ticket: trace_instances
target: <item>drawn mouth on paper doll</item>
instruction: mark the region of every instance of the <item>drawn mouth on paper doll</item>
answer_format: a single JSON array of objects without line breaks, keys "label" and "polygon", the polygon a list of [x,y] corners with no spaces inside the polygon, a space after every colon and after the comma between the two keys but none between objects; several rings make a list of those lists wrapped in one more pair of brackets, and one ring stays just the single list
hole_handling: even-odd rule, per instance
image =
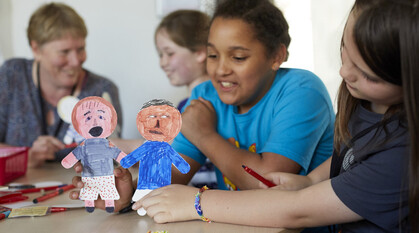
[{"label": "drawn mouth on paper doll", "polygon": [[163,133],[159,131],[154,130],[150,130],[149,133],[154,134],[162,135]]},{"label": "drawn mouth on paper doll", "polygon": [[94,127],[89,130],[89,134],[93,136],[93,137],[97,137],[101,135],[103,131],[103,128],[99,126],[95,126],[97,127]]}]

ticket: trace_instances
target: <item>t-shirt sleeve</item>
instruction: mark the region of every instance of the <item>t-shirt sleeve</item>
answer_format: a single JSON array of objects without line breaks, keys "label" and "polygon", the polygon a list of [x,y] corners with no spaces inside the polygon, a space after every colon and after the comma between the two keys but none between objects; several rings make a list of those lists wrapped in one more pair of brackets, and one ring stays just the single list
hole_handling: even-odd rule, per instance
[{"label": "t-shirt sleeve", "polygon": [[300,88],[291,90],[283,94],[275,103],[276,107],[274,113],[271,133],[266,143],[262,149],[262,152],[271,152],[276,153],[291,159],[298,163],[306,173],[309,167],[316,148],[326,129],[333,120],[331,114],[330,103],[329,105],[325,97],[318,91],[311,88],[302,87]]},{"label": "t-shirt sleeve", "polygon": [[[407,177],[406,169],[407,167],[408,153],[406,147],[396,147],[376,154],[363,161],[358,165],[331,179],[332,188],[340,200],[350,209],[367,220],[387,229],[391,229],[398,224],[399,218],[398,213],[407,211],[407,204],[406,204],[408,192],[407,185],[407,180],[402,178]],[[401,203],[405,202],[401,211],[400,209]]]},{"label": "t-shirt sleeve", "polygon": [[[173,141],[171,145],[175,151],[179,153],[189,157],[193,159],[202,165],[204,164],[206,160],[206,156],[196,147],[181,133],[179,133]],[[196,99],[200,96],[204,95],[202,90],[205,83],[203,83],[196,87],[192,92],[191,96],[183,108],[184,110],[190,104],[191,100]],[[207,100],[208,98],[203,97]]]},{"label": "t-shirt sleeve", "polygon": [[82,147],[84,146],[77,146],[72,152],[77,159],[80,160],[81,160],[83,154]]},{"label": "t-shirt sleeve", "polygon": [[135,164],[136,163],[144,157],[149,149],[151,149],[149,141],[146,141],[146,142],[136,149],[130,153],[125,156],[120,162],[121,166],[125,167],[123,168],[128,168]]},{"label": "t-shirt sleeve", "polygon": [[115,161],[121,152],[121,150],[117,147],[112,147],[113,154],[112,155],[112,159],[115,159]]}]

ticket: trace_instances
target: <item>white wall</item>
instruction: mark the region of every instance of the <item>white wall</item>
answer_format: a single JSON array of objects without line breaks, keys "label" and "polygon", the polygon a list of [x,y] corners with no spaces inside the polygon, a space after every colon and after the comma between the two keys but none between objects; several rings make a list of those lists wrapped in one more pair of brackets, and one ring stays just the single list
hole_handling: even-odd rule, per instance
[{"label": "white wall", "polygon": [[[156,13],[156,0],[121,0],[117,1],[103,0],[57,0],[71,6],[85,19],[89,32],[87,39],[87,50],[88,58],[85,64],[87,69],[109,78],[115,82],[119,88],[123,112],[123,138],[140,138],[135,122],[136,114],[143,103],[152,98],[164,98],[176,103],[188,95],[186,88],[176,88],[171,86],[158,64],[158,59],[153,40],[154,30],[160,20]],[[276,0],[277,4],[283,11],[290,25],[290,33],[292,38],[289,61],[283,66],[303,68],[314,71],[325,83],[334,102],[335,96],[340,79],[338,72],[340,64],[339,47],[343,24],[354,0]],[[33,11],[47,0],[0,0],[0,50],[4,59],[15,57],[21,57],[32,58],[26,36],[26,29],[29,18]]]},{"label": "white wall", "polygon": [[11,38],[11,6],[11,0],[0,0],[0,64],[2,64],[3,60],[5,57],[9,57],[13,55]]},{"label": "white wall", "polygon": [[320,76],[328,89],[335,107],[336,107],[336,95],[342,79],[339,74],[339,70],[341,65],[340,50],[341,39],[346,20],[349,14],[351,8],[355,0],[313,0],[311,5],[313,32],[313,36],[314,72]]},{"label": "white wall", "polygon": [[289,51],[290,55],[288,61],[283,64],[283,67],[293,67],[306,69],[311,71],[318,75],[326,85],[335,107],[336,105],[336,94],[341,81],[339,70],[341,62],[340,55],[340,43],[345,22],[354,0],[275,0],[276,5],[282,10],[289,24],[289,31],[291,38],[291,43],[289,47]]}]

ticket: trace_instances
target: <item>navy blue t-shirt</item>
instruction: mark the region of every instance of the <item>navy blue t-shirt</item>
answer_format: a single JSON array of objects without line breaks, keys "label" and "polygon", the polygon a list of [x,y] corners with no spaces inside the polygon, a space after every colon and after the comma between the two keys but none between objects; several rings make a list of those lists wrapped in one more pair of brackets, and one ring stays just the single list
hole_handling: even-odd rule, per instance
[{"label": "navy blue t-shirt", "polygon": [[[408,185],[408,162],[409,158],[408,135],[407,129],[401,124],[399,120],[391,121],[387,126],[387,135],[382,127],[374,129],[354,142],[352,147],[346,152],[341,168],[340,174],[331,180],[332,187],[337,196],[345,205],[365,219],[357,222],[342,224],[341,226],[342,232],[400,232],[408,232]],[[371,112],[362,107],[359,107],[350,121],[349,126],[350,132],[352,136],[380,121],[384,115]]]}]

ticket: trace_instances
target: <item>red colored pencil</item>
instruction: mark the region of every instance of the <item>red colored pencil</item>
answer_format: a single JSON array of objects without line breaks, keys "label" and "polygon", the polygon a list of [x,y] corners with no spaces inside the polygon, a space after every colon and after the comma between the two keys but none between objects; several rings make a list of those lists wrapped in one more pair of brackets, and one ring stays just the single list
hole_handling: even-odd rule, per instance
[{"label": "red colored pencil", "polygon": [[254,177],[269,187],[273,187],[277,185],[268,180],[263,177],[248,167],[244,165],[242,165],[242,166],[246,172],[247,172]]},{"label": "red colored pencil", "polygon": [[30,193],[39,192],[43,190],[45,191],[56,190],[58,188],[60,188],[65,186],[67,185],[60,185],[56,186],[41,187],[37,188],[32,188],[19,190],[18,192],[25,193]]},{"label": "red colored pencil", "polygon": [[12,203],[25,200],[28,199],[28,196],[24,196],[20,194],[17,195],[8,197],[8,198],[0,200],[0,204]]},{"label": "red colored pencil", "polygon": [[44,201],[56,196],[57,196],[61,194],[65,191],[75,188],[75,186],[71,184],[66,186],[65,186],[61,188],[56,189],[56,191],[46,194],[40,197],[34,199],[33,202],[33,203],[37,204],[36,203]]},{"label": "red colored pencil", "polygon": [[68,210],[68,208],[62,207],[51,207],[50,209],[51,213],[59,212],[63,212]]}]

